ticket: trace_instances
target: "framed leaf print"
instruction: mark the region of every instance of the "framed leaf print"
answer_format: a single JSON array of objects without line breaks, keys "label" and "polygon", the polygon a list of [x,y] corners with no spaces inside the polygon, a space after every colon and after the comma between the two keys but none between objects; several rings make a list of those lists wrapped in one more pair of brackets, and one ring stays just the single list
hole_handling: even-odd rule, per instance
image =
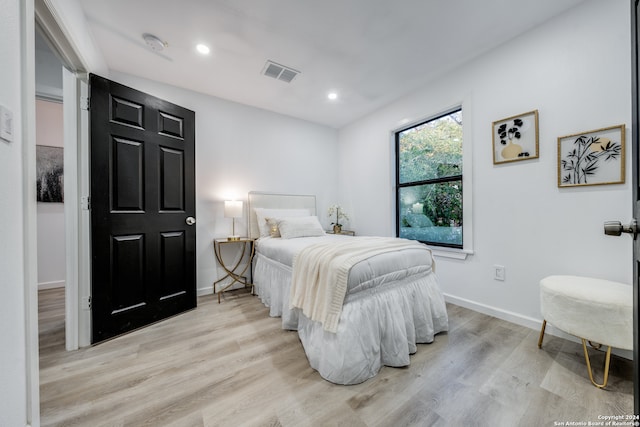
[{"label": "framed leaf print", "polygon": [[625,182],[625,124],[566,136],[558,138],[558,187],[568,187],[613,184],[620,184]]},{"label": "framed leaf print", "polygon": [[526,113],[493,122],[492,130],[493,132],[493,163],[498,164],[523,160],[539,158],[538,128],[538,111],[534,110]]}]

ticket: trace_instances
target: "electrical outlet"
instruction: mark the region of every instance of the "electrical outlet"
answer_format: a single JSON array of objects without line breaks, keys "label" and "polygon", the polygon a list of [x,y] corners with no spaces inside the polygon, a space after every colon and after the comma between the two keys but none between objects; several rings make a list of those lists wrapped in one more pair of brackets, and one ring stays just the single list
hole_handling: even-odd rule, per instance
[{"label": "electrical outlet", "polygon": [[501,265],[494,265],[494,280],[503,281],[505,280],[505,267]]}]

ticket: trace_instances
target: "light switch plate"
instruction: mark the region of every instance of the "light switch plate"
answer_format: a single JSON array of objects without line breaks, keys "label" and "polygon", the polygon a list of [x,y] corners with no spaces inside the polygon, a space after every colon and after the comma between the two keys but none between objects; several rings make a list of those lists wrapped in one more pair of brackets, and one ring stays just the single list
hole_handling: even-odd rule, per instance
[{"label": "light switch plate", "polygon": [[0,138],[8,142],[13,142],[13,112],[4,106],[0,105]]}]

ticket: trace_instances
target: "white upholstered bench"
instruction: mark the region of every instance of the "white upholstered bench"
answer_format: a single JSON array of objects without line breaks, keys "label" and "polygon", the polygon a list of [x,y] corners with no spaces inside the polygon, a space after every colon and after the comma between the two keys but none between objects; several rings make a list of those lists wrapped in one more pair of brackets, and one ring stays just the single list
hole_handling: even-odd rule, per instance
[{"label": "white upholstered bench", "polygon": [[[590,379],[596,387],[603,388],[607,386],[611,351],[612,347],[628,350],[633,349],[633,294],[631,286],[607,280],[575,276],[558,275],[546,277],[540,281],[541,312],[544,317],[537,347],[541,348],[547,322],[567,333],[581,338]],[[608,346],[605,361],[603,384],[595,383],[587,349],[586,341],[595,348],[604,345]]]}]

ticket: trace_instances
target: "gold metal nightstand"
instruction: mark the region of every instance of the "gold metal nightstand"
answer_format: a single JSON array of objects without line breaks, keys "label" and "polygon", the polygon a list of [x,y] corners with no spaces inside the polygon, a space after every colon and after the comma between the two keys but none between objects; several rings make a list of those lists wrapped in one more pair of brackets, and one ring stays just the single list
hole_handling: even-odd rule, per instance
[{"label": "gold metal nightstand", "polygon": [[[253,295],[253,289],[252,276],[250,282],[245,275],[245,273],[251,266],[255,250],[255,239],[243,237],[236,240],[230,240],[226,238],[222,239],[214,239],[214,253],[217,260],[220,265],[225,271],[226,275],[220,279],[215,281],[213,285],[213,290],[214,294],[217,293],[219,304],[221,300],[221,296],[220,294],[224,292],[236,283],[241,283],[246,287],[251,285],[251,291]],[[229,244],[242,245],[242,253],[233,267],[229,268],[223,261],[221,253],[221,247]],[[216,285],[227,278],[232,278],[233,280],[228,284],[217,292],[216,291]],[[238,274],[236,271],[245,257],[246,250],[249,250],[249,257],[245,266]]]}]

